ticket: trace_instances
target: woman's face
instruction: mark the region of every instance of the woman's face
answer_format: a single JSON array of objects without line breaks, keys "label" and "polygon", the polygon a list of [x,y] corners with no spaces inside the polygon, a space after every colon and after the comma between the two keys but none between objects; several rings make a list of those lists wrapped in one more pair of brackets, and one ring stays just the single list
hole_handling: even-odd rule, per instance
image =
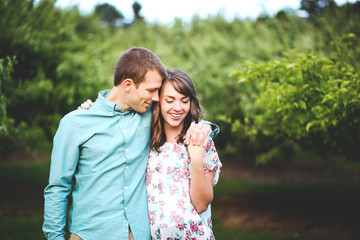
[{"label": "woman's face", "polygon": [[181,132],[183,125],[185,118],[189,112],[190,108],[190,98],[180,93],[174,88],[170,82],[165,82],[163,86],[162,93],[160,99],[160,107],[161,113],[164,119],[164,123],[165,127],[175,128]]}]

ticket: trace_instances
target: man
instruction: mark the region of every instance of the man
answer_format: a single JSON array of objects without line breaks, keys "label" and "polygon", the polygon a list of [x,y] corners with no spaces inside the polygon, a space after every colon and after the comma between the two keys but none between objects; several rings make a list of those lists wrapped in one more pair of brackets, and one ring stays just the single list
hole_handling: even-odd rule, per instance
[{"label": "man", "polygon": [[[121,55],[115,67],[114,80],[114,86],[111,90],[101,91],[97,100],[90,110],[76,110],[66,115],[61,121],[55,137],[51,160],[49,183],[44,192],[45,200],[45,206],[43,230],[47,239],[65,239],[65,231],[68,196],[72,195],[72,202],[69,214],[69,225],[70,239],[98,240],[103,239],[150,239],[150,233],[145,180],[146,169],[149,152],[149,143],[151,119],[151,103],[159,100],[158,91],[166,74],[166,70],[159,58],[149,50],[144,48],[131,48]],[[205,145],[207,141],[206,137],[210,128],[209,124],[192,127],[192,133],[188,133],[186,142],[193,136],[198,136],[194,143]]]}]

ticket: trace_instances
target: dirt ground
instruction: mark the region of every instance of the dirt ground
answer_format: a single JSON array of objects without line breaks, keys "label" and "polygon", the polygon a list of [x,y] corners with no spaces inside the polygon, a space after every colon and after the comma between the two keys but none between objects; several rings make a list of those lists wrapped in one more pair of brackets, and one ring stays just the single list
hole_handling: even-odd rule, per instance
[{"label": "dirt ground", "polygon": [[[234,196],[230,198],[214,198],[213,211],[221,208],[221,224],[225,227],[243,229],[241,230],[252,229],[259,232],[274,234],[280,236],[291,236],[295,237],[304,236],[320,239],[335,240],[342,239],[351,240],[360,239],[360,192],[346,191],[339,190],[336,184],[347,182],[360,182],[360,172],[358,168],[342,167],[332,165],[326,166],[321,165],[293,163],[276,163],[261,167],[256,167],[238,163],[225,163],[222,169],[221,178],[232,180],[245,180],[260,183],[301,183],[310,185],[315,184],[323,184],[329,186],[329,190],[320,193],[313,189],[298,191],[287,190],[281,194],[271,193]],[[333,184],[334,190],[330,189]]]},{"label": "dirt ground", "polygon": [[[313,189],[301,191],[286,191],[282,194],[266,193],[239,195],[235,195],[231,197],[214,197],[213,209],[221,218],[220,223],[223,227],[244,230],[251,229],[255,231],[282,236],[308,236],[316,239],[339,240],[337,239],[356,240],[360,239],[360,192],[348,191],[340,192],[337,190],[319,193]],[[303,183],[310,184],[314,183],[335,184],[341,182],[360,182],[359,168],[328,166],[330,167],[291,163],[287,164],[279,163],[270,164],[264,167],[256,167],[238,162],[234,163],[223,161],[224,165],[219,179],[238,180],[245,180],[258,183]],[[0,219],[23,216],[43,216],[43,189],[28,186],[18,183],[0,182]]]}]

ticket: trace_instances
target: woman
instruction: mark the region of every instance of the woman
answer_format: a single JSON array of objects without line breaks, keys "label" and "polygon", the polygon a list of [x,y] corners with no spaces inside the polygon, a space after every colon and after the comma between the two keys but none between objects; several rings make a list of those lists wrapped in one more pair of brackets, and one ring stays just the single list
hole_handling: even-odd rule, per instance
[{"label": "woman", "polygon": [[183,142],[185,134],[193,121],[198,122],[201,114],[201,109],[196,94],[195,87],[190,77],[183,71],[179,69],[169,69],[167,78],[160,89],[160,101],[153,106],[151,141],[151,150],[148,163],[146,182],[147,187],[151,234],[152,239],[215,239],[212,231],[211,212],[210,204],[213,198],[213,187],[217,182],[222,164],[219,159],[213,141],[210,139],[206,147],[190,145],[186,146]]}]

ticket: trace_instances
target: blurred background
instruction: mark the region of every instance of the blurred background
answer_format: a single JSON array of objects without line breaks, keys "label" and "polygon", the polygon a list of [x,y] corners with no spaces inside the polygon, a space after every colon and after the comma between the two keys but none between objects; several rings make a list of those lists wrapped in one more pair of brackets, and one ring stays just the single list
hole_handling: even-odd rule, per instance
[{"label": "blurred background", "polygon": [[215,239],[269,240],[282,239],[315,239],[354,240],[360,237],[360,51],[360,1],[308,0],[278,1],[206,1],[110,1],[0,0],[0,239],[44,239],[41,229],[43,218],[43,190],[47,183],[53,137],[60,119],[87,99],[96,99],[98,91],[112,88],[114,65],[122,52],[133,46],[147,47],[159,56],[167,68],[177,67],[186,71],[194,81],[205,113],[203,118],[218,124],[221,130],[215,141],[223,166],[219,182],[214,188],[215,196],[212,208]]}]

